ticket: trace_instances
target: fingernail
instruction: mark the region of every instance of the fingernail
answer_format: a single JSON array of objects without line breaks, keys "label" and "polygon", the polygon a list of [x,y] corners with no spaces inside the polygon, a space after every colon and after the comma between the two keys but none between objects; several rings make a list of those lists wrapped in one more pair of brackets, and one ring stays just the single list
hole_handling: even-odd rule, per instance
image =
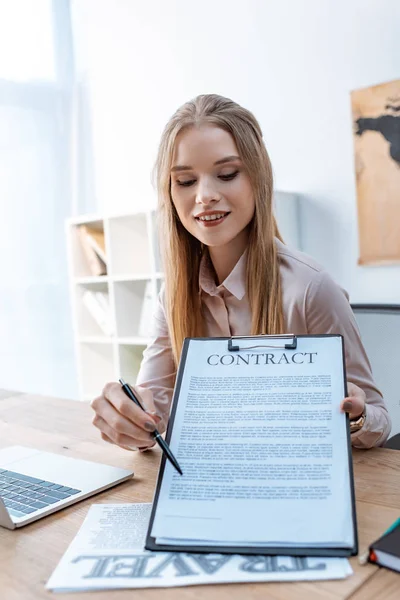
[{"label": "fingernail", "polygon": [[144,423],[144,427],[147,431],[152,432],[154,432],[156,428],[154,424],[155,423],[146,422]]},{"label": "fingernail", "polygon": [[352,402],[350,401],[345,401],[343,405],[343,409],[347,412],[351,412],[352,408]]},{"label": "fingernail", "polygon": [[161,420],[162,419],[162,415],[157,411],[146,411],[147,413],[153,417],[156,417]]}]

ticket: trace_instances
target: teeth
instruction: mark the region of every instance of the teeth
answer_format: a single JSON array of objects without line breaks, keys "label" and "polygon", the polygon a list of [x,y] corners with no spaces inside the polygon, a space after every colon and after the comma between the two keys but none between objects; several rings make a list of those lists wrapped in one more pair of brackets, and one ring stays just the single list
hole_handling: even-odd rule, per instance
[{"label": "teeth", "polygon": [[199,220],[204,221],[209,221],[218,219],[223,217],[226,215],[223,213],[219,214],[207,215],[199,217],[198,218]]}]

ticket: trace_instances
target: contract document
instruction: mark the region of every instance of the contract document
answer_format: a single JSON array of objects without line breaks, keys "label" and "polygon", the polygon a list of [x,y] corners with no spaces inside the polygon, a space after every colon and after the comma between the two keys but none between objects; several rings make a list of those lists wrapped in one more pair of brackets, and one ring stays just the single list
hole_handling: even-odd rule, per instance
[{"label": "contract document", "polygon": [[349,425],[347,416],[340,411],[340,403],[346,395],[346,383],[343,338],[337,334],[312,336],[260,336],[240,338],[191,338],[185,340],[175,386],[171,415],[166,438],[183,471],[182,477],[162,458],[146,543],[148,550],[235,553],[346,556],[357,553],[357,534]]}]

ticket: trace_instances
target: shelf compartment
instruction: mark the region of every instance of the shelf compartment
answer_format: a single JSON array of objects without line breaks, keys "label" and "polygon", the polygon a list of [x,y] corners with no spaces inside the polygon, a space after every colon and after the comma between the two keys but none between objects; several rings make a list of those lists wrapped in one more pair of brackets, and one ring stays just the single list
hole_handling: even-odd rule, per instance
[{"label": "shelf compartment", "polygon": [[[104,233],[104,223],[101,219],[83,222],[79,224],[69,224],[69,238],[72,269],[72,276],[76,278],[96,278],[103,275],[93,271],[98,263],[98,259],[92,257],[96,255],[92,249],[85,251],[79,231],[80,226],[87,224],[93,230]],[[91,260],[95,266],[91,269]],[[106,252],[108,256],[107,249]]]},{"label": "shelf compartment", "polygon": [[120,217],[114,217],[109,219],[111,266],[111,275],[117,276],[121,274],[125,277],[132,275],[136,277],[141,274],[147,274],[152,272],[149,238],[146,213]]},{"label": "shelf compartment", "polygon": [[150,279],[146,280],[138,280],[114,282],[114,293],[116,324],[117,337],[151,337],[152,317],[154,306],[154,282]]},{"label": "shelf compartment", "polygon": [[[108,283],[101,281],[75,285],[75,298],[77,325],[77,334],[79,338],[85,338],[98,337],[106,339],[110,339],[115,333],[115,322],[113,318],[110,306],[110,299]],[[95,312],[85,304],[84,297],[89,293],[95,293],[100,292],[106,295],[109,307],[108,311],[104,308]],[[98,318],[103,323],[103,327],[99,322],[93,314],[98,314]]]}]

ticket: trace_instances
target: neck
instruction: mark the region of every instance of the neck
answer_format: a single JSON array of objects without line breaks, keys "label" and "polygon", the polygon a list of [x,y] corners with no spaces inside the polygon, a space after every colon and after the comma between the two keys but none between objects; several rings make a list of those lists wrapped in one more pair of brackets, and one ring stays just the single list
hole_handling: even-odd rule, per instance
[{"label": "neck", "polygon": [[229,243],[223,246],[213,247],[212,246],[208,247],[210,258],[216,274],[217,280],[217,284],[219,285],[226,279],[233,269],[245,250],[248,244],[248,232],[245,231]]}]

